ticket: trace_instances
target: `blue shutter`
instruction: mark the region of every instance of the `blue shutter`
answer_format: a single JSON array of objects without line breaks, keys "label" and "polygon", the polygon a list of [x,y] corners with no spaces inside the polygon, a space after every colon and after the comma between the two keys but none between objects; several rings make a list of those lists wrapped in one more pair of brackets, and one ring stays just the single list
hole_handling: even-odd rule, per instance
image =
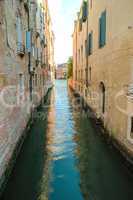
[{"label": "blue shutter", "polygon": [[87,2],[83,2],[82,11],[82,19],[84,23],[87,19],[88,13],[88,6]]},{"label": "blue shutter", "polygon": [[32,32],[28,31],[26,33],[26,48],[28,52],[31,52],[31,33]]}]

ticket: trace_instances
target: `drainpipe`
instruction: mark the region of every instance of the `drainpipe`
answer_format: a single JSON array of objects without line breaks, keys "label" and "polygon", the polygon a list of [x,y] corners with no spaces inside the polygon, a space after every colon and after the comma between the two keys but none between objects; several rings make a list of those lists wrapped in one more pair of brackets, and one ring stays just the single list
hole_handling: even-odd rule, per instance
[{"label": "drainpipe", "polygon": [[[88,6],[89,2],[87,0],[87,7],[88,11],[87,16],[87,34],[86,32],[87,40],[87,46],[88,44],[88,25],[89,11],[89,4]],[[87,73],[88,71],[88,51],[87,53],[86,59],[86,63]],[[88,73],[87,75],[87,83],[88,81]],[[86,86],[87,86],[87,90],[88,88],[88,82]]]},{"label": "drainpipe", "polygon": [[[32,102],[32,94],[33,88],[32,84],[33,80],[32,79],[31,66],[31,52],[28,52],[28,71],[30,76],[29,81],[29,85],[30,99]],[[30,1],[28,0],[28,31],[31,31],[30,26],[30,20],[29,7]]]}]

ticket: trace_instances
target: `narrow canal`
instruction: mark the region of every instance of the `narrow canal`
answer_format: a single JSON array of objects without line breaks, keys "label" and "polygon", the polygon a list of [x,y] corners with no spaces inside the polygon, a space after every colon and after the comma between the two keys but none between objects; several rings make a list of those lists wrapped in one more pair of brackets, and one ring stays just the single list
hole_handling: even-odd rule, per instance
[{"label": "narrow canal", "polygon": [[98,130],[95,130],[90,121],[77,109],[72,106],[75,100],[70,91],[68,91],[66,81],[56,81],[55,87],[52,91],[47,102],[47,106],[40,108],[34,124],[29,132],[22,148],[22,150],[18,158],[11,177],[1,200],[79,200],[133,200],[133,178],[126,168],[122,163],[120,156],[117,153],[111,146],[106,144],[103,138],[98,133],[97,135]]}]

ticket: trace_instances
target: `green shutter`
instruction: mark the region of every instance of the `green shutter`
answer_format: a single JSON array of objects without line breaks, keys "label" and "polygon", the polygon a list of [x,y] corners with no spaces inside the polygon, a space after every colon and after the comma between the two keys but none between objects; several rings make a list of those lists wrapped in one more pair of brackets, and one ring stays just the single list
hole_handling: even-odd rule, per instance
[{"label": "green shutter", "polygon": [[101,20],[101,46],[103,47],[106,43],[106,11],[102,13]]},{"label": "green shutter", "polygon": [[106,11],[104,11],[101,16],[99,20],[99,47],[103,47],[106,43]]},{"label": "green shutter", "polygon": [[85,40],[85,49],[86,57],[88,55],[88,51],[87,42],[89,40]]},{"label": "green shutter", "polygon": [[88,42],[88,55],[91,55],[92,53],[92,33],[93,32],[89,33]]},{"label": "green shutter", "polygon": [[102,25],[102,20],[100,16],[99,23],[99,47],[101,47],[101,38],[102,32],[102,28],[101,23]]},{"label": "green shutter", "polygon": [[103,33],[103,47],[106,43],[106,11],[104,11],[102,15],[102,19]]},{"label": "green shutter", "polygon": [[91,32],[89,35],[89,56],[91,53]]}]

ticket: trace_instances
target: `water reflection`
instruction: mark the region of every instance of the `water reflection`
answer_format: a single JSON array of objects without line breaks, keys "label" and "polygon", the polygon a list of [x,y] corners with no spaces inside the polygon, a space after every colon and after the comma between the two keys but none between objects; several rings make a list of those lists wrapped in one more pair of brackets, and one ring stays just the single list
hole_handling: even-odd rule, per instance
[{"label": "water reflection", "polygon": [[[43,200],[48,199],[49,187],[49,176],[50,172],[49,168],[50,164],[50,155],[46,144],[47,140],[46,136],[47,124],[47,118],[42,118],[44,117],[39,118],[37,117],[35,122],[31,129],[27,134],[27,137],[25,141],[20,154],[17,159],[15,167],[7,185],[4,193],[2,197],[1,196],[1,200],[33,200],[42,199],[42,191],[43,191]],[[48,111],[47,106],[43,108],[41,106],[38,110],[38,112],[47,113]],[[46,102],[49,106],[50,101],[50,97],[49,97],[47,102]],[[42,190],[42,186],[43,186],[43,190]]]},{"label": "water reflection", "polygon": [[45,130],[46,132],[46,140],[45,146],[47,154],[47,159],[45,161],[44,169],[40,183],[40,189],[41,187],[39,198],[38,196],[38,200],[48,200],[49,193],[51,192],[49,182],[51,178],[52,167],[51,165],[52,155],[52,151],[50,147],[51,144],[53,144],[53,135],[51,131],[52,130],[54,129],[55,120],[54,109],[54,100],[55,96],[53,91],[51,94],[50,92],[50,97],[48,105],[47,120],[45,123],[47,123],[47,129]]},{"label": "water reflection", "polygon": [[93,128],[90,120],[79,115],[77,118],[76,114],[74,119],[75,123],[75,129],[77,133],[75,136],[75,140],[77,144],[76,152],[77,160],[77,166],[80,172],[80,182],[81,190],[85,200],[107,200],[105,199],[112,200],[119,199],[123,200],[127,200],[132,199],[133,195],[133,177],[129,174],[127,170],[123,165],[120,157],[114,149],[110,146],[108,146],[98,133],[100,131]]},{"label": "water reflection", "polygon": [[51,200],[55,200],[59,199],[63,200],[72,199],[82,200],[82,195],[81,195],[79,183],[80,183],[79,174],[78,170],[77,170],[75,165],[76,159],[74,155],[75,147],[75,142],[73,141],[74,133],[74,128],[73,116],[71,110],[72,109],[69,101],[68,98],[67,84],[66,81],[58,81],[57,83],[56,81],[55,94],[55,102],[52,109],[51,115],[54,116],[54,125],[48,129],[48,133],[52,139],[52,141],[48,146],[49,150],[51,153],[51,161],[52,171],[51,175],[50,184],[51,191],[49,194],[49,199]]},{"label": "water reflection", "polygon": [[[47,119],[37,119],[29,133],[21,152],[10,180],[3,196],[1,200],[66,200],[70,199],[83,200],[128,200],[132,199],[133,195],[133,179],[124,167],[119,156],[112,147],[108,146],[98,134],[99,130],[97,130],[93,127],[91,122],[81,110],[81,108],[77,103],[70,90],[67,90],[67,85],[66,81],[57,81],[55,87],[52,91],[50,99],[48,102],[48,108],[40,108],[40,112],[47,113]],[[76,103],[76,108],[72,106]],[[79,98],[78,101],[80,103]]]}]

